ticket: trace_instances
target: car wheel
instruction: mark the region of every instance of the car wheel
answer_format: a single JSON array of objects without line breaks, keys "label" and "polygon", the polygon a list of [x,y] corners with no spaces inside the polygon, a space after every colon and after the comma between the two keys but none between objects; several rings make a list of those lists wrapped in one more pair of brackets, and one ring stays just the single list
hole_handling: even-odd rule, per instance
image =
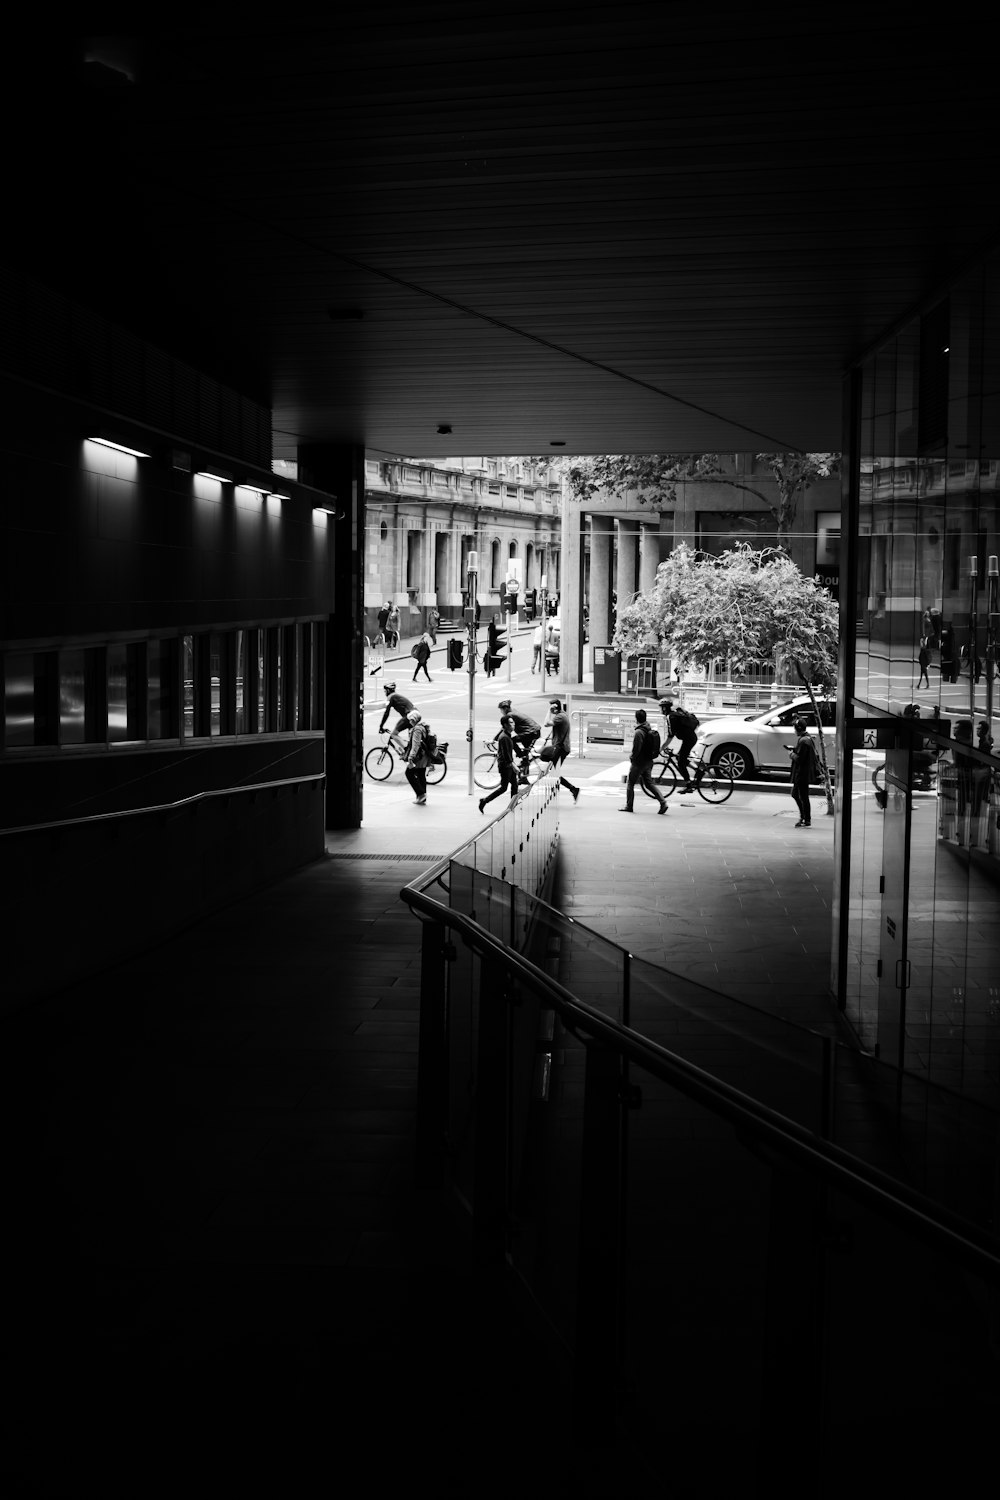
[{"label": "car wheel", "polygon": [[711,757],[711,765],[719,768],[734,780],[746,779],[754,772],[754,761],[745,748],[737,744],[729,743],[721,746],[714,750]]}]

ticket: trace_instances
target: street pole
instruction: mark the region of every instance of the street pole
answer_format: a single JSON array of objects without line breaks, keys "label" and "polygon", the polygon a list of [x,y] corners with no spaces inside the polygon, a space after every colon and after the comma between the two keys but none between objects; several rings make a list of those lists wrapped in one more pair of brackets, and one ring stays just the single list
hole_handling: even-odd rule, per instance
[{"label": "street pole", "polygon": [[986,687],[986,716],[989,728],[989,735],[993,734],[994,678],[997,668],[997,664],[1000,629],[1000,614],[998,614],[998,585],[1000,585],[1000,568],[997,555],[990,555],[988,564],[987,597]]},{"label": "street pole", "polygon": [[975,664],[977,655],[977,641],[978,621],[977,617],[978,593],[978,557],[974,555],[969,557],[970,583],[969,648],[969,710],[974,729],[976,696]]},{"label": "street pole", "polygon": [[468,796],[474,795],[474,721],[476,654],[476,637],[475,614],[476,607],[478,554],[470,551],[468,559],[468,594],[469,606],[467,618],[468,624],[468,669],[469,691],[469,713],[467,733],[468,753]]}]

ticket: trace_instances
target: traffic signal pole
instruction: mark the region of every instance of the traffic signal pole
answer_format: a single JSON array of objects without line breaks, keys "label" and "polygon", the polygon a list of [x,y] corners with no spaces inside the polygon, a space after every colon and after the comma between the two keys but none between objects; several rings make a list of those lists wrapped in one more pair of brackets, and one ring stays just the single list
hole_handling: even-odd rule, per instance
[{"label": "traffic signal pole", "polygon": [[468,796],[474,795],[474,778],[473,771],[475,746],[474,739],[475,679],[476,667],[476,627],[475,620],[477,589],[477,566],[478,558],[476,553],[469,553],[468,590],[469,608],[467,614],[468,634],[469,719],[466,737],[468,745]]}]

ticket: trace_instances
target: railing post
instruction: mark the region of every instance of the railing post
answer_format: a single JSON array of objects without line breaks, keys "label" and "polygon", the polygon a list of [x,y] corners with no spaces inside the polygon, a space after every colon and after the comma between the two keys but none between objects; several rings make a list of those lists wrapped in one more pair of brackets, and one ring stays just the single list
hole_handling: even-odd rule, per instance
[{"label": "railing post", "polygon": [[420,1000],[418,1040],[418,1059],[415,1174],[418,1187],[439,1187],[444,1179],[448,1109],[448,1056],[447,1023],[448,943],[447,930],[443,924],[425,919],[422,924]]},{"label": "railing post", "polygon": [[620,1221],[621,1171],[620,1140],[622,1108],[621,1093],[621,1061],[617,1051],[596,1042],[586,1041],[575,1369],[574,1373],[573,1418],[578,1438],[591,1447],[614,1439],[618,1409],[621,1277],[622,1272]]}]

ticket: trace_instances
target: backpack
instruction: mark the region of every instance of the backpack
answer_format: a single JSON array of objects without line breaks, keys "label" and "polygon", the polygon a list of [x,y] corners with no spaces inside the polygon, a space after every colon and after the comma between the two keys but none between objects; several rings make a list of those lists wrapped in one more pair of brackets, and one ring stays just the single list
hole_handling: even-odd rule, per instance
[{"label": "backpack", "polygon": [[412,658],[416,659],[419,655],[418,647],[418,643],[414,643],[409,653]]},{"label": "backpack", "polygon": [[426,730],[424,738],[424,750],[428,759],[434,763],[438,764],[442,763],[444,757],[438,748],[438,743],[436,735],[432,731]]},{"label": "backpack", "polygon": [[654,760],[661,753],[661,738],[659,732],[651,726],[647,726],[646,750],[648,755]]},{"label": "backpack", "polygon": [[672,715],[678,719],[682,730],[693,732],[699,727],[700,721],[696,715],[689,711],[683,708],[676,708],[672,710]]}]

